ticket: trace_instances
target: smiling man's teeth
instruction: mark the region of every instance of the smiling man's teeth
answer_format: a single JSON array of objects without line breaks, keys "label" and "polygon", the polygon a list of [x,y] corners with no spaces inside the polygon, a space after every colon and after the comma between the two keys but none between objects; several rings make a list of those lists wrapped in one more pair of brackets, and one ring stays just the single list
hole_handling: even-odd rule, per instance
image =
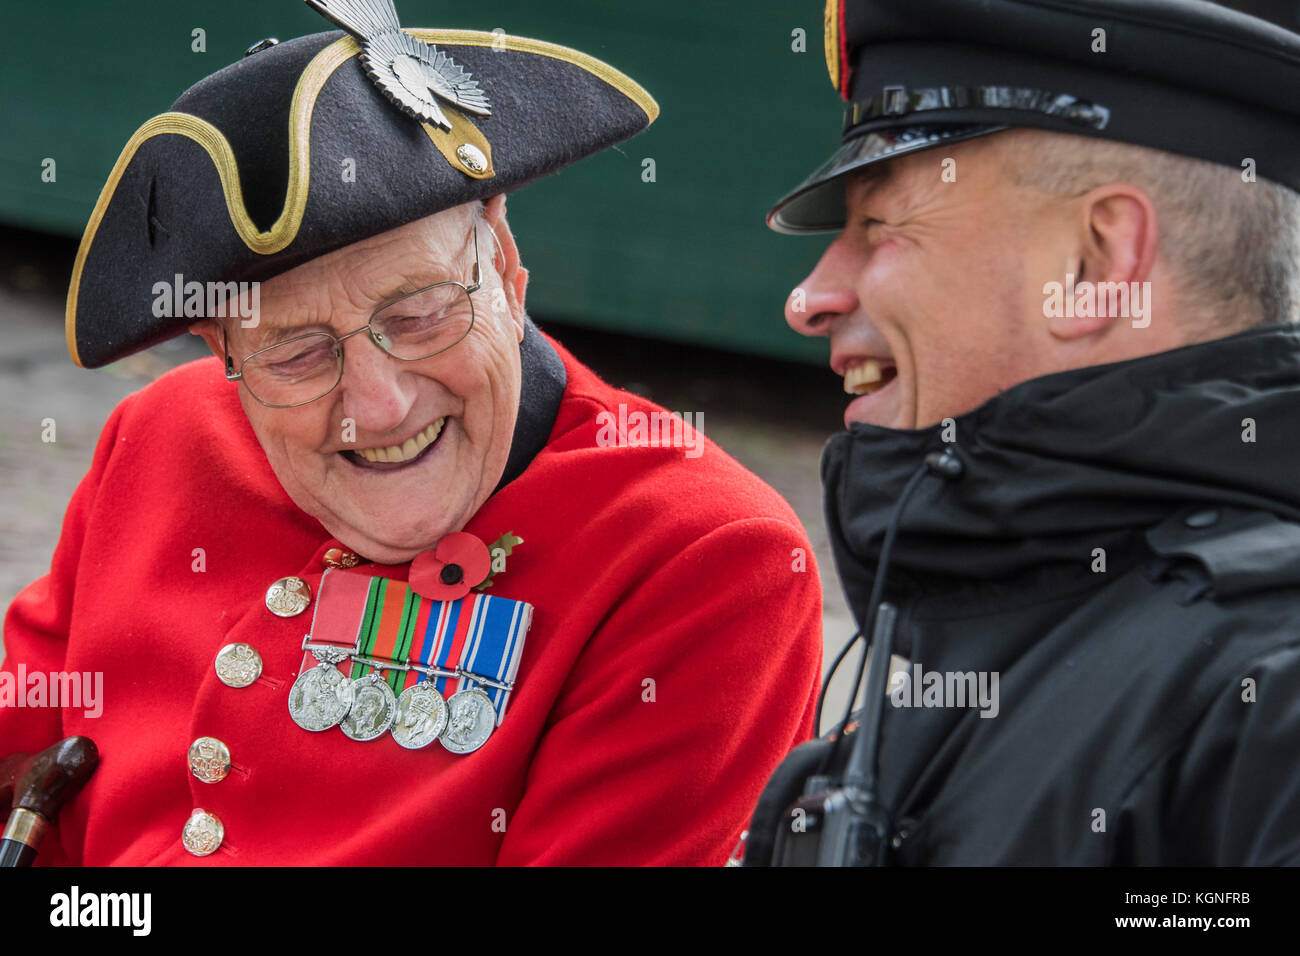
[{"label": "smiling man's teeth", "polygon": [[408,439],[400,446],[394,445],[381,448],[358,449],[356,453],[368,461],[395,463],[412,459],[438,437],[445,423],[445,416],[432,423],[414,437]]},{"label": "smiling man's teeth", "polygon": [[884,380],[884,371],[879,363],[873,360],[867,361],[848,370],[844,376],[844,388],[846,393],[854,395],[863,395],[871,393],[883,387],[887,384]]}]

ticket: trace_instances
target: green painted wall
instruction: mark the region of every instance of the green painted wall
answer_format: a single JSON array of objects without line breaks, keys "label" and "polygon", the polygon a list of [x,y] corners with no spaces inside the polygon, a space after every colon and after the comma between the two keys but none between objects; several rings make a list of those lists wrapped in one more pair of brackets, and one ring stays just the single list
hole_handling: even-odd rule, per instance
[{"label": "green painted wall", "polygon": [[[806,341],[786,328],[780,313],[786,294],[809,270],[826,239],[779,237],[762,224],[770,203],[815,167],[837,142],[840,104],[826,77],[821,37],[821,4],[815,0],[661,0],[654,2],[491,0],[466,5],[430,0],[396,0],[405,25],[503,30],[569,45],[606,60],[643,84],[660,103],[662,115],[645,134],[513,195],[510,219],[532,276],[529,299],[534,314],[576,323],[790,358],[824,361],[825,343]],[[185,87],[235,59],[252,43],[268,35],[284,39],[329,28],[329,24],[296,0],[140,0],[25,3],[3,0],[6,52],[0,60],[0,219],[12,224],[79,236],[101,186],[127,137],[147,118],[165,110]],[[57,182],[41,182],[41,161],[47,156],[57,160]],[[205,29],[207,52],[191,51],[191,30]],[[657,182],[642,182],[642,159],[655,159]],[[796,28],[806,31],[806,53],[791,50]]]}]

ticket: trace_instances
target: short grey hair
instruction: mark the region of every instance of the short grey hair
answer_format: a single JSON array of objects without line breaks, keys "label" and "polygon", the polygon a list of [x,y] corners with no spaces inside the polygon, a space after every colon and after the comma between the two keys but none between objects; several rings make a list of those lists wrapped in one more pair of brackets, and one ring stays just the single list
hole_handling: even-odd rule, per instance
[{"label": "short grey hair", "polygon": [[[473,208],[472,219],[476,230],[486,224],[486,200],[473,200],[470,204]],[[489,235],[493,249],[496,255],[504,256],[504,251],[499,238],[495,230],[489,229]]]},{"label": "short grey hair", "polygon": [[1183,312],[1211,338],[1254,326],[1282,322],[1300,322],[1300,193],[1264,178],[1246,181],[1243,170],[1136,145],[1020,128],[998,136],[1017,137],[1006,144],[1014,156],[1015,183],[1065,195],[1081,195],[1107,182],[1127,182],[1149,194],[1161,219],[1160,252],[1182,279]]}]

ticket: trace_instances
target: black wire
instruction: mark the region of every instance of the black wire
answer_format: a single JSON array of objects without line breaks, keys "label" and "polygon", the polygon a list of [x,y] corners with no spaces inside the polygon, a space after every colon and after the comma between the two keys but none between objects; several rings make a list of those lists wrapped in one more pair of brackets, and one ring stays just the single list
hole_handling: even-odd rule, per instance
[{"label": "black wire", "polygon": [[854,644],[863,636],[859,629],[845,644],[837,654],[828,673],[824,679],[816,707],[814,729],[814,735],[819,737],[823,734],[821,729],[823,708],[830,684],[838,668]]},{"label": "black wire", "polygon": [[[872,632],[875,620],[881,602],[894,542],[903,511],[909,499],[921,480],[931,471],[928,463],[924,463],[914,473],[901,493],[886,529],[868,606],[869,612],[868,620],[864,622],[863,632]],[[870,643],[865,643],[846,705],[842,727],[847,727],[865,673]],[[833,765],[845,733],[842,728],[823,758],[819,773],[824,774],[827,768]],[[867,700],[866,705],[873,703]]]}]

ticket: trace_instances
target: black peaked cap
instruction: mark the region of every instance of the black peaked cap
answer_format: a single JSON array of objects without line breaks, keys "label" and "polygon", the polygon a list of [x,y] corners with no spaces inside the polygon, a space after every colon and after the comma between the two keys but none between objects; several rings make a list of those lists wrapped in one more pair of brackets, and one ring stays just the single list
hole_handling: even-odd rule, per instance
[{"label": "black peaked cap", "polygon": [[843,176],[873,163],[1014,127],[1028,127],[1131,143],[1242,169],[1244,159],[1254,159],[1258,175],[1300,191],[1300,35],[1278,24],[1297,25],[1296,3],[1279,4],[1272,22],[1254,14],[1265,12],[1266,0],[958,0],[827,0],[825,53],[832,82],[846,102],[842,141],[831,158],[771,210],[767,224],[780,233],[837,231],[844,223]]}]

